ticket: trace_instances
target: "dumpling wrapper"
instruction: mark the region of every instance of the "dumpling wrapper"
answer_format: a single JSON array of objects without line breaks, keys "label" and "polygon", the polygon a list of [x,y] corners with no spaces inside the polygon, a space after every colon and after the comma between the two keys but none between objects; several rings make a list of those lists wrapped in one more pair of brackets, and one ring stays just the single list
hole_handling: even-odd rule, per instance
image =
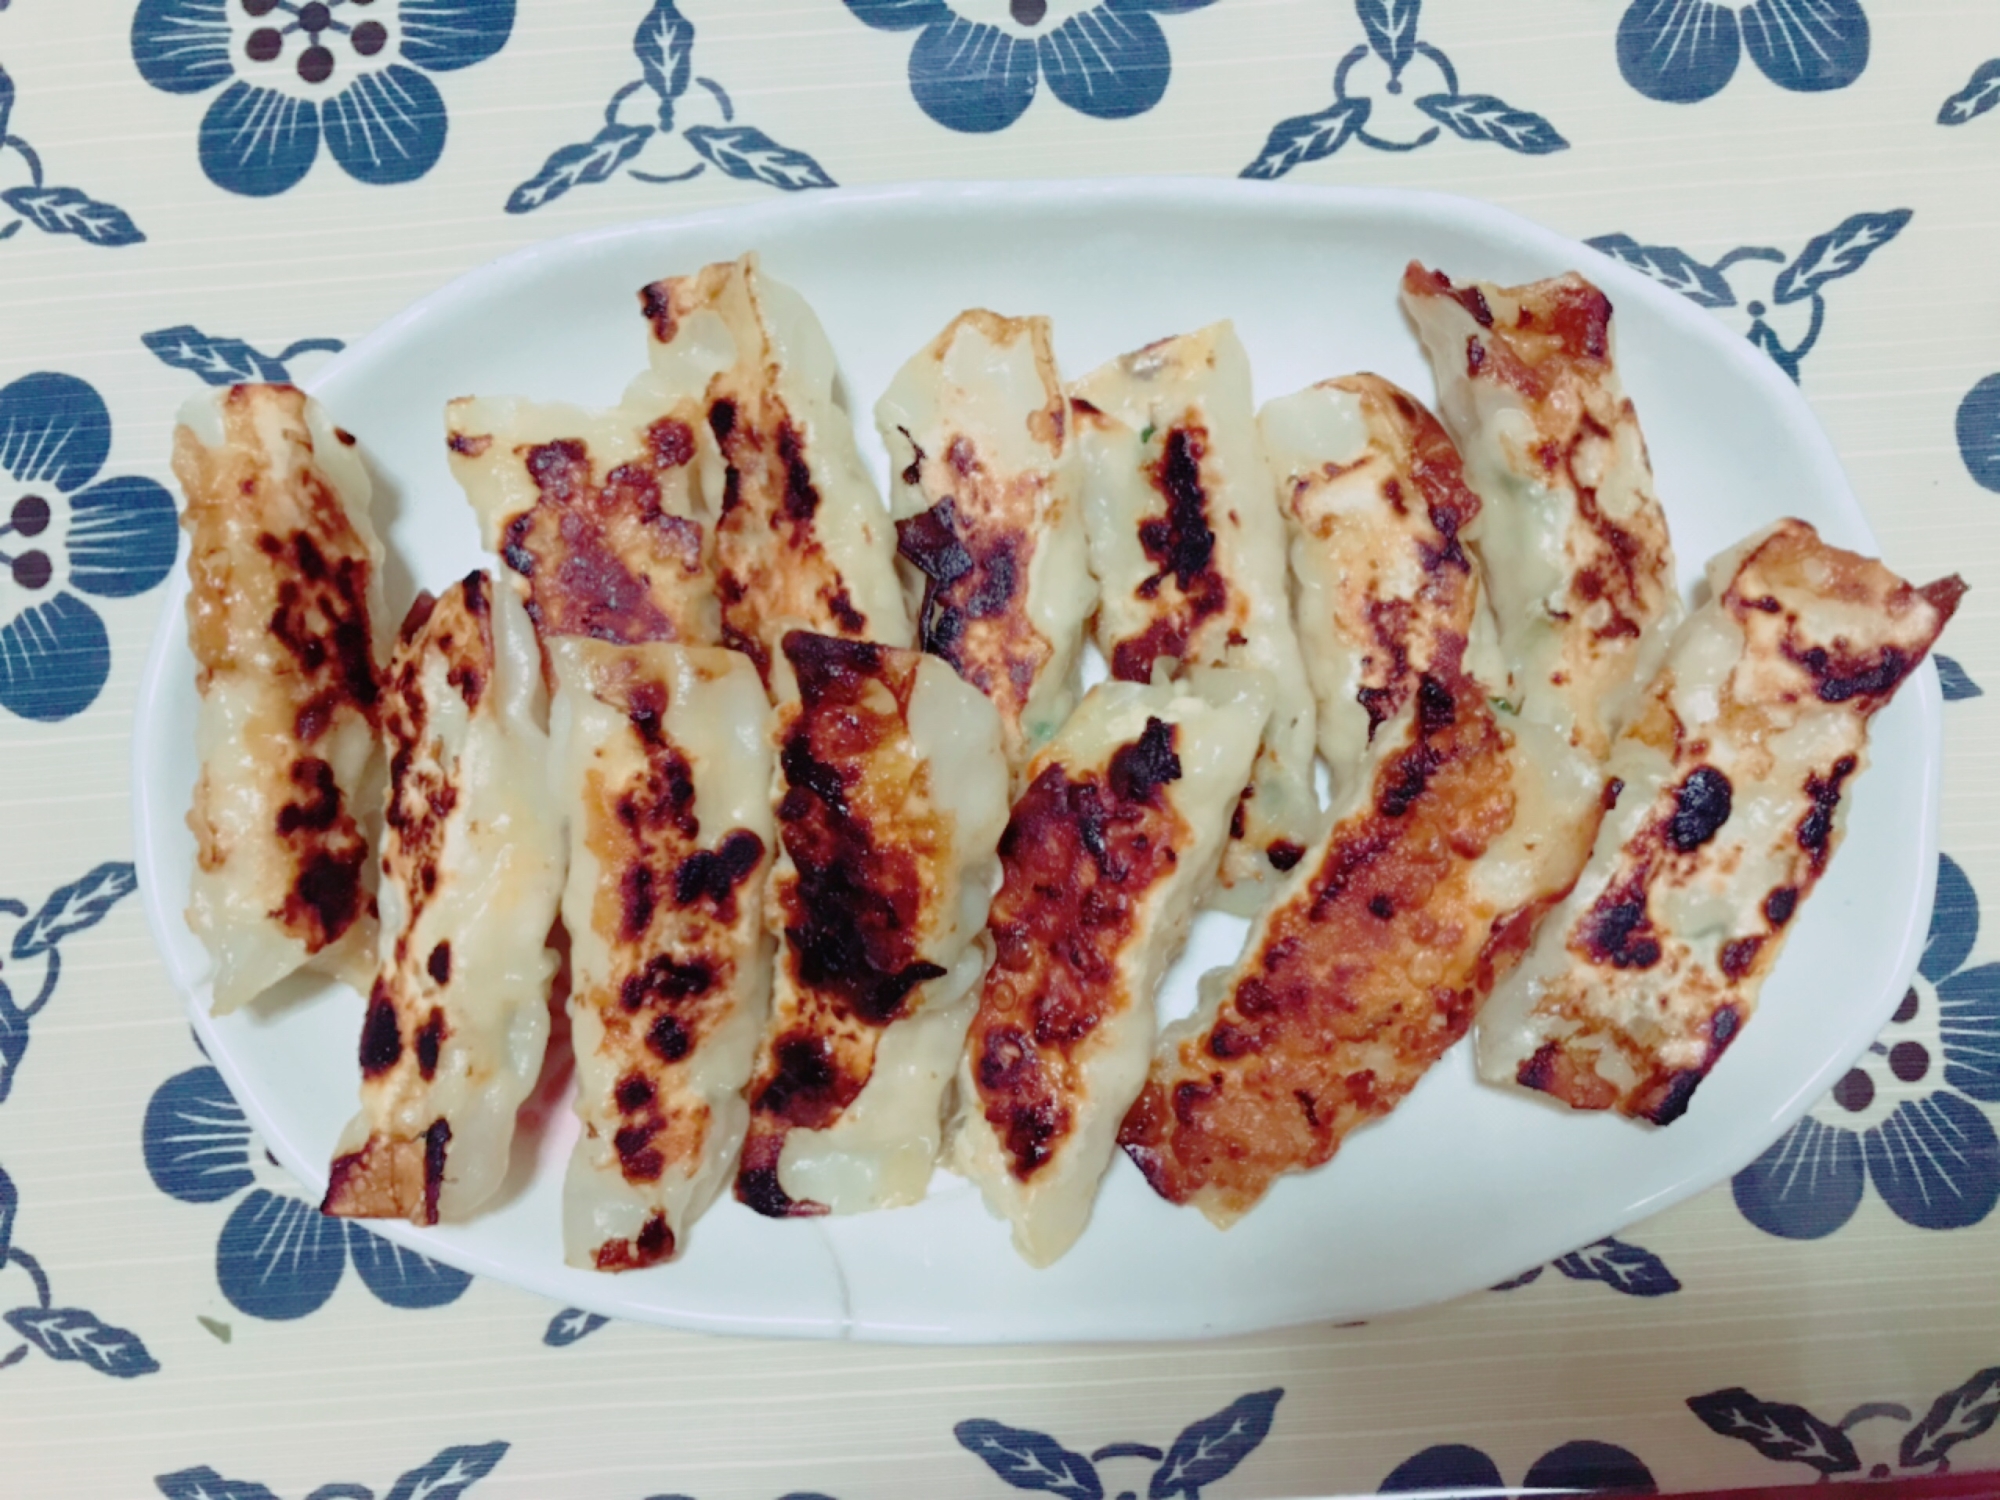
[{"label": "dumpling wrapper", "polygon": [[720,631],[710,539],[700,516],[695,428],[702,415],[692,396],[670,394],[642,376],[618,408],[594,413],[564,404],[540,404],[513,397],[455,399],[446,406],[447,460],[478,519],[483,546],[500,557],[540,636],[576,635],[627,643],[660,640],[714,643]]},{"label": "dumpling wrapper", "polygon": [[951,1166],[979,1185],[989,1209],[1012,1224],[1015,1248],[1033,1265],[1046,1267],[1069,1249],[1088,1222],[1102,1177],[1116,1152],[1119,1125],[1144,1082],[1155,1038],[1157,985],[1185,942],[1197,904],[1209,886],[1271,705],[1261,676],[1198,668],[1183,681],[1148,685],[1107,680],[1094,687],[1054,741],[1037,755],[1000,845],[1004,878],[988,919],[996,951],[967,1040],[959,1077],[960,1114],[951,1145]]},{"label": "dumpling wrapper", "polygon": [[1710,562],[1711,598],[1687,620],[1610,759],[1617,806],[1605,819],[1586,869],[1479,1022],[1478,1065],[1483,1078],[1541,1091],[1580,1109],[1611,1109],[1664,1126],[1684,1113],[1696,1088],[1754,1014],[1761,986],[1840,839],[1853,780],[1865,767],[1869,722],[1924,660],[1966,589],[1956,576],[1916,589],[1878,562],[1825,544],[1806,522],[1786,519]]},{"label": "dumpling wrapper", "polygon": [[793,629],[902,647],[912,644],[912,627],[895,569],[895,531],[859,455],[850,414],[838,403],[836,356],[816,316],[798,292],[764,273],[754,253],[641,289],[653,378],[664,391],[693,393],[703,518],[713,529],[722,644],[750,653],[769,687],[783,695],[781,638]]},{"label": "dumpling wrapper", "polygon": [[[1454,633],[1466,560],[1459,531],[1476,525],[1480,503],[1466,490],[1459,454],[1437,419],[1414,397],[1378,376],[1363,374],[1329,380],[1264,405],[1258,421],[1289,532],[1297,633],[1318,705],[1318,742],[1338,796],[1357,778],[1374,732],[1408,703],[1438,632]],[[1483,597],[1474,612],[1466,653],[1468,669],[1503,696],[1508,683]]]},{"label": "dumpling wrapper", "polygon": [[1045,317],[1015,319],[976,309],[962,314],[905,364],[876,407],[876,423],[891,457],[891,508],[920,647],[946,661],[993,702],[1000,713],[1004,752],[1017,783],[1031,755],[1054,735],[1076,705],[1078,664],[1085,626],[1097,601],[1096,581],[1089,572],[1081,496],[1081,466]]},{"label": "dumpling wrapper", "polygon": [[732,1179],[748,1116],[743,1093],[767,1015],[772,945],[763,921],[773,838],[771,711],[749,658],[722,648],[657,643],[628,646],[560,636],[546,642],[557,685],[550,713],[553,795],[569,816],[569,864],[562,911],[570,939],[571,986],[568,1002],[576,1064],[575,1110],[584,1127],[568,1166],[563,1195],[564,1255],[569,1264],[606,1271],[638,1268],[674,1257],[685,1248],[689,1228]]},{"label": "dumpling wrapper", "polygon": [[995,848],[1007,818],[1007,779],[997,715],[990,702],[933,655],[794,632],[781,643],[797,688],[778,710],[777,824],[781,849],[767,901],[767,920],[780,939],[771,1015],[749,1088],[751,1118],[736,1187],[738,1199],[770,1217],[849,1212],[913,1203],[924,1196],[943,1142],[946,1096],[992,949],[984,924],[1000,870]]},{"label": "dumpling wrapper", "polygon": [[383,552],[370,520],[371,483],[348,435],[333,427],[323,410],[290,385],[239,385],[188,402],[175,433],[173,467],[188,502],[182,520],[190,538],[187,620],[199,694],[196,748],[201,767],[188,822],[198,844],[186,920],[214,959],[212,1011],[226,1015],[304,966],[367,986],[375,940],[373,846],[380,799],[375,731],[384,622],[380,578]]},{"label": "dumpling wrapper", "polygon": [[1610,301],[1576,272],[1511,289],[1480,282],[1461,286],[1412,262],[1403,279],[1402,298],[1433,365],[1443,421],[1463,456],[1466,480],[1484,503],[1484,517],[1468,539],[1484,564],[1502,651],[1515,680],[1513,701],[1523,716],[1550,724],[1601,761],[1662,659],[1682,612],[1669,536],[1637,416],[1616,371]]},{"label": "dumpling wrapper", "polygon": [[547,945],[564,879],[563,822],[549,798],[545,691],[533,629],[514,593],[477,570],[434,601],[422,594],[405,621],[387,676],[381,723],[390,750],[391,784],[383,837],[379,966],[363,1020],[359,1049],[362,1106],[336,1145],[323,1212],[350,1217],[404,1217],[418,1224],[464,1221],[491,1198],[507,1175],[517,1110],[536,1085],[549,1033],[548,996],[558,957]]},{"label": "dumpling wrapper", "polygon": [[[1468,641],[1479,611],[1480,578],[1456,537],[1478,517],[1478,500],[1456,480],[1455,463],[1431,477],[1437,520],[1409,523],[1436,565],[1407,575],[1411,627],[1400,639],[1414,678],[1393,718],[1377,726],[1361,766],[1335,801],[1332,823],[1258,918],[1237,964],[1202,977],[1195,1013],[1165,1030],[1143,1091],[1124,1121],[1119,1140],[1157,1191],[1226,1227],[1256,1204],[1279,1177],[1328,1162],[1351,1131],[1389,1113],[1466,1030],[1499,975],[1520,958],[1539,920],[1574,880],[1603,810],[1598,764],[1546,726],[1495,709],[1485,683],[1464,668]],[[1380,517],[1354,528],[1360,538],[1393,523]],[[1396,516],[1396,497],[1376,488],[1374,502]]]},{"label": "dumpling wrapper", "polygon": [[1225,847],[1216,903],[1244,915],[1255,910],[1315,837],[1323,821],[1313,784],[1315,706],[1289,609],[1284,529],[1255,423],[1248,358],[1230,323],[1222,323],[1121,356],[1079,381],[1072,390],[1076,436],[1084,456],[1090,564],[1102,587],[1095,636],[1115,679],[1147,683],[1162,657],[1175,673],[1195,666],[1223,666],[1265,672],[1273,708],[1232,837]]}]

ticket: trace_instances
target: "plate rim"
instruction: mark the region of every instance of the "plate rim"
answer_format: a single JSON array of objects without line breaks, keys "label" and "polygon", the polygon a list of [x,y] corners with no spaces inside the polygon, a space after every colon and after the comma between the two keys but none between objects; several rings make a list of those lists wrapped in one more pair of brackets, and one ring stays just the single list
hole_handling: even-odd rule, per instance
[{"label": "plate rim", "polygon": [[[526,245],[463,271],[391,314],[300,384],[313,395],[351,366],[366,364],[377,348],[414,334],[542,262],[653,235],[724,225],[752,240],[762,225],[874,212],[899,203],[924,214],[1013,203],[1040,209],[1065,200],[1078,207],[1281,206],[1297,214],[1421,216],[1537,256],[1565,260],[1617,300],[1634,298],[1757,385],[1816,461],[1809,488],[1836,505],[1875,556],[1881,548],[1832,441],[1800,390],[1769,358],[1686,299],[1588,245],[1487,200],[1427,189],[1251,182],[1200,177],[1148,177],[891,182],[710,207],[589,228]],[[559,1260],[549,1268],[496,1259],[399,1220],[368,1220],[367,1230],[429,1258],[588,1312],[694,1331],[756,1337],[802,1337],[944,1346],[1201,1341],[1322,1322],[1332,1314],[1307,1310],[1273,1321],[1226,1322],[1191,1333],[1185,1324],[1110,1336],[1095,1331],[967,1334],[857,1316],[822,1220],[805,1221],[837,1268],[843,1304],[838,1316],[765,1320],[686,1309],[637,1311],[614,1294],[615,1278],[604,1277],[604,1294]],[[1883,997],[1863,1034],[1861,1020],[1774,1112],[1769,1136],[1730,1156],[1728,1170],[1692,1169],[1645,1197],[1622,1205],[1602,1233],[1611,1235],[1730,1179],[1801,1118],[1878,1032],[1916,969],[1927,939],[1935,897],[1935,877],[1921,880]],[[164,908],[159,881],[141,879],[142,898],[150,935],[169,981],[181,994],[208,1064],[217,1068],[247,1119],[298,1185],[317,1196],[327,1174],[293,1144],[264,1106],[208,1010],[208,983],[185,984],[172,957],[183,914]],[[134,860],[143,874],[159,865],[152,834],[159,817],[140,750],[170,688],[166,669],[189,589],[183,546],[153,630],[133,709],[130,766]],[[1902,694],[1914,698],[1920,742],[1916,852],[1920,871],[1935,871],[1940,851],[1944,697],[1930,656]],[[1475,1285],[1441,1295],[1388,1300],[1370,1319],[1451,1302],[1481,1289]]]}]

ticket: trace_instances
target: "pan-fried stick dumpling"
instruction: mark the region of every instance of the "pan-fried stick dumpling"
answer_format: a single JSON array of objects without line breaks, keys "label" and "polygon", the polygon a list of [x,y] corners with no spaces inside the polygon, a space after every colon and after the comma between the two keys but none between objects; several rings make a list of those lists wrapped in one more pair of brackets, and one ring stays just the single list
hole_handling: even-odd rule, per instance
[{"label": "pan-fried stick dumpling", "polygon": [[1119,357],[1080,381],[1072,390],[1076,435],[1084,456],[1090,562],[1102,588],[1095,635],[1115,679],[1148,682],[1162,657],[1174,668],[1221,666],[1260,670],[1271,679],[1272,710],[1236,830],[1224,852],[1219,904],[1246,914],[1254,909],[1320,829],[1320,811],[1313,786],[1314,702],[1289,611],[1284,529],[1256,427],[1248,356],[1227,322]]},{"label": "pan-fried stick dumpling", "polygon": [[1670,541],[1638,419],[1613,363],[1612,305],[1601,291],[1575,273],[1511,289],[1483,283],[1455,287],[1447,277],[1412,263],[1403,278],[1403,300],[1430,357],[1439,392],[1441,417],[1464,458],[1466,479],[1485,504],[1485,514],[1471,539],[1485,566],[1501,645],[1524,716],[1552,724],[1601,761],[1659,664],[1681,613]]},{"label": "pan-fried stick dumpling", "polygon": [[749,1087],[751,1117],[736,1188],[739,1199],[766,1216],[846,1213],[910,1203],[923,1198],[941,1145],[945,1097],[992,949],[984,924],[999,874],[996,846],[1007,817],[1007,778],[993,705],[933,655],[794,632],[781,643],[797,689],[778,709],[778,861],[767,898],[767,922],[781,936],[771,1014]]},{"label": "pan-fried stick dumpling", "polygon": [[772,842],[770,711],[760,680],[746,656],[722,648],[656,643],[629,647],[563,636],[546,643],[557,685],[550,716],[555,795],[569,815],[569,870],[562,911],[571,942],[569,1011],[576,1062],[576,1111],[584,1125],[564,1181],[564,1244],[568,1263],[603,1270],[633,1269],[671,1258],[685,1245],[688,1228],[731,1180],[748,1116],[742,1094],[761,1035],[770,987],[770,941],[762,915]]},{"label": "pan-fried stick dumpling", "polygon": [[175,435],[173,466],[188,503],[182,521],[190,536],[187,622],[200,696],[196,744],[201,768],[188,821],[198,847],[186,920],[214,958],[213,1010],[228,1013],[305,965],[366,986],[375,940],[372,853],[380,767],[374,741],[380,669],[375,645],[384,635],[379,571],[383,554],[370,521],[371,484],[347,434],[332,427],[320,407],[290,385],[240,385],[187,404]]},{"label": "pan-fried stick dumpling", "polygon": [[[1361,770],[1335,802],[1333,822],[1258,919],[1235,966],[1203,977],[1196,1013],[1165,1031],[1143,1091],[1125,1119],[1119,1139],[1156,1191],[1225,1227],[1257,1203],[1278,1177],[1326,1163],[1352,1130],[1388,1113],[1466,1030],[1497,977],[1519,958],[1540,918],[1576,878],[1602,810],[1599,765],[1547,727],[1494,709],[1485,684],[1463,669],[1464,652],[1478,606],[1478,578],[1463,555],[1411,583],[1428,597],[1421,624],[1406,640],[1421,669],[1406,702],[1377,729]],[[1427,539],[1439,553],[1455,551],[1448,522]]]},{"label": "pan-fried stick dumpling", "polygon": [[1541,1091],[1580,1109],[1611,1109],[1664,1126],[1683,1114],[1695,1089],[1748,1021],[1800,905],[1816,885],[1838,842],[1852,783],[1865,766],[1869,723],[1922,661],[1956,608],[1965,586],[1955,576],[1915,589],[1878,562],[1829,546],[1803,521],[1786,519],[1718,557],[1707,570],[1713,596],[1684,625],[1609,761],[1618,803],[1605,819],[1588,865],[1479,1022],[1478,1061],[1482,1077]]},{"label": "pan-fried stick dumpling", "polygon": [[536,1084],[549,1031],[548,995],[558,958],[546,945],[564,881],[563,825],[549,798],[545,692],[533,629],[515,595],[477,570],[434,601],[422,594],[406,619],[389,669],[381,717],[392,769],[383,838],[379,967],[364,1017],[359,1047],[362,1107],[337,1144],[322,1211],[349,1217],[403,1217],[419,1224],[465,1220],[492,1196],[506,1175],[517,1109]]},{"label": "pan-fried stick dumpling", "polygon": [[834,352],[816,316],[798,292],[763,273],[755,253],[646,286],[639,296],[647,320],[653,378],[664,390],[695,394],[704,516],[713,525],[722,643],[751,654],[769,686],[784,669],[777,645],[790,628],[907,647],[913,633],[895,568],[896,535],[874,484],[861,463],[849,415],[836,398],[837,367]]},{"label": "pan-fried stick dumpling", "polygon": [[707,534],[698,516],[695,424],[702,417],[695,401],[651,395],[642,380],[619,407],[602,413],[514,398],[457,398],[446,409],[448,463],[477,515],[483,544],[500,557],[540,636],[577,635],[627,643],[662,640],[714,643],[720,627]]},{"label": "pan-fried stick dumpling", "polygon": [[[1341,795],[1357,776],[1375,730],[1407,705],[1439,641],[1459,638],[1469,560],[1460,538],[1479,519],[1480,501],[1465,487],[1459,455],[1441,425],[1414,397],[1378,376],[1364,374],[1329,380],[1264,406],[1258,420],[1290,533],[1298,635],[1319,709],[1319,746]],[[1489,659],[1474,672],[1504,693],[1505,670],[1489,658],[1495,649],[1487,611],[1475,608],[1468,657],[1483,645]]]},{"label": "pan-fried stick dumpling", "polygon": [[989,1208],[1012,1223],[1015,1248],[1033,1265],[1048,1265],[1069,1249],[1089,1219],[1100,1182],[1116,1151],[1118,1126],[1144,1081],[1155,1037],[1155,991],[1186,938],[1196,905],[1210,883],[1269,710],[1268,686],[1257,674],[1198,668],[1183,682],[1148,685],[1107,680],[1093,689],[1054,741],[1037,755],[1000,845],[1004,875],[988,921],[996,948],[962,1060],[951,1165],[980,1185]]},{"label": "pan-fried stick dumpling", "polygon": [[1080,463],[1045,318],[1012,319],[977,310],[963,313],[903,367],[876,408],[876,421],[891,459],[891,504],[922,649],[945,659],[999,709],[1008,768],[1018,779],[1034,751],[1054,734],[1075,706],[1077,667],[1084,628],[1096,601],[1096,583],[1089,573],[1080,491]]}]

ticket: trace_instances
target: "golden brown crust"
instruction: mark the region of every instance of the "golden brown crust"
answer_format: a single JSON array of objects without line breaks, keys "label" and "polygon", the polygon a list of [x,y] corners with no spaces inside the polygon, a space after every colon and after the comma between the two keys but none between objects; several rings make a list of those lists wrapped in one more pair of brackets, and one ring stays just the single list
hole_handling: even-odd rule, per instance
[{"label": "golden brown crust", "polygon": [[[380,724],[389,756],[390,782],[382,849],[383,873],[405,892],[410,910],[372,989],[363,1022],[358,1056],[364,1085],[386,1083],[392,1074],[413,1069],[427,1082],[435,1076],[448,1027],[436,993],[450,983],[454,960],[448,938],[423,952],[413,951],[410,939],[442,878],[448,825],[458,800],[458,788],[434,756],[426,679],[441,663],[448,683],[472,713],[490,688],[495,658],[490,584],[484,571],[474,571],[439,598],[420,593],[405,620],[388,670]],[[372,1135],[362,1148],[336,1160],[321,1211],[340,1216],[405,1217],[418,1224],[434,1224],[450,1127],[441,1118],[406,1136]]]},{"label": "golden brown crust", "polygon": [[[370,850],[328,762],[315,748],[334,728],[357,717],[373,725],[379,692],[368,605],[374,561],[327,478],[310,462],[293,462],[311,449],[303,394],[291,386],[233,386],[219,402],[225,441],[207,449],[184,427],[175,436],[174,469],[188,501],[182,521],[190,536],[188,622],[199,690],[206,694],[219,674],[253,673],[280,696],[282,722],[254,726],[289,746],[284,774],[293,791],[276,813],[273,835],[286,860],[284,891],[269,916],[312,955],[341,939],[372,907],[362,879]],[[219,869],[231,854],[209,808],[212,790],[204,772],[188,819],[203,870]]]},{"label": "golden brown crust", "polygon": [[871,1077],[880,1032],[903,1015],[911,991],[946,971],[920,957],[918,941],[935,924],[939,872],[950,853],[951,828],[929,798],[929,770],[911,742],[906,721],[921,653],[793,631],[781,646],[797,679],[799,699],[779,713],[780,764],[784,788],[776,816],[789,868],[781,867],[769,890],[773,923],[781,928],[783,979],[748,1090],[751,1116],[736,1188],[738,1198],[768,1216],[824,1213],[823,1205],[791,1198],[779,1183],[778,1160],[789,1130],[827,1128],[856,1099]]},{"label": "golden brown crust", "polygon": [[1017,803],[999,845],[1004,878],[988,917],[997,952],[966,1042],[980,1110],[991,1124],[1013,1174],[1024,1182],[1057,1152],[1075,1125],[1069,1102],[1087,1095],[1080,1055],[1105,1019],[1133,1005],[1121,964],[1149,891],[1174,873],[1177,850],[1187,848],[1190,830],[1160,788],[1181,777],[1173,726],[1152,717],[1140,737],[1114,752],[1103,771],[1072,772],[1060,763],[1047,764]]}]

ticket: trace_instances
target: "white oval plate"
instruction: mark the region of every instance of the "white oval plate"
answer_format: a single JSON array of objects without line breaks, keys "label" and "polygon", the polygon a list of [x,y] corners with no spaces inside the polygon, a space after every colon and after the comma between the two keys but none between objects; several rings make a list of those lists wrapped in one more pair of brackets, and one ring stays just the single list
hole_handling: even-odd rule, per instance
[{"label": "white oval plate", "polygon": [[[900,363],[967,306],[1052,316],[1061,365],[1073,375],[1151,339],[1232,317],[1251,354],[1261,401],[1337,373],[1370,368],[1428,397],[1434,383],[1397,303],[1398,276],[1412,256],[1460,277],[1519,282],[1579,267],[1615,301],[1620,366],[1641,414],[1687,587],[1714,552],[1784,513],[1806,517],[1834,542],[1873,554],[1877,548],[1831,448],[1797,390],[1767,357],[1689,303],[1585,247],[1479,203],[1433,195],[1201,181],[925,185],[835,192],[590,233],[527,250],[459,278],[330,362],[314,386],[336,420],[358,435],[377,477],[377,519],[389,543],[391,609],[488,561],[444,458],[442,404],[465,392],[613,404],[647,358],[636,288],[754,248],[816,307],[839,354],[866,451],[883,479],[887,460],[865,417]],[[1855,790],[1845,846],[1797,925],[1754,1020],[1671,1130],[1569,1112],[1476,1082],[1467,1045],[1454,1048],[1385,1124],[1358,1133],[1329,1167],[1287,1181],[1230,1233],[1156,1198],[1121,1155],[1081,1243],[1051,1270],[1028,1269],[969,1185],[941,1173],[929,1200],[913,1208],[842,1219],[768,1221],[727,1200],[702,1219],[681,1262],[611,1277],[564,1266],[558,1189],[576,1126],[564,1107],[518,1149],[513,1192],[473,1224],[429,1230],[377,1225],[398,1244],[588,1310],[711,1331],[964,1342],[1201,1338],[1312,1320],[1364,1318],[1482,1288],[1620,1228],[1737,1172],[1817,1099],[1876,1035],[1915,968],[1933,899],[1941,698],[1930,667],[1875,723],[1873,765]],[[193,673],[181,623],[184,580],[170,600],[142,685],[134,745],[138,864],[154,934],[210,1053],[273,1153],[318,1198],[336,1133],[355,1107],[360,996],[340,987],[290,988],[220,1022],[208,1018],[207,957],[182,922],[193,845],[183,820],[195,778]],[[1185,1012],[1199,971],[1233,960],[1242,924],[1210,916],[1169,978],[1162,1009]]]}]

